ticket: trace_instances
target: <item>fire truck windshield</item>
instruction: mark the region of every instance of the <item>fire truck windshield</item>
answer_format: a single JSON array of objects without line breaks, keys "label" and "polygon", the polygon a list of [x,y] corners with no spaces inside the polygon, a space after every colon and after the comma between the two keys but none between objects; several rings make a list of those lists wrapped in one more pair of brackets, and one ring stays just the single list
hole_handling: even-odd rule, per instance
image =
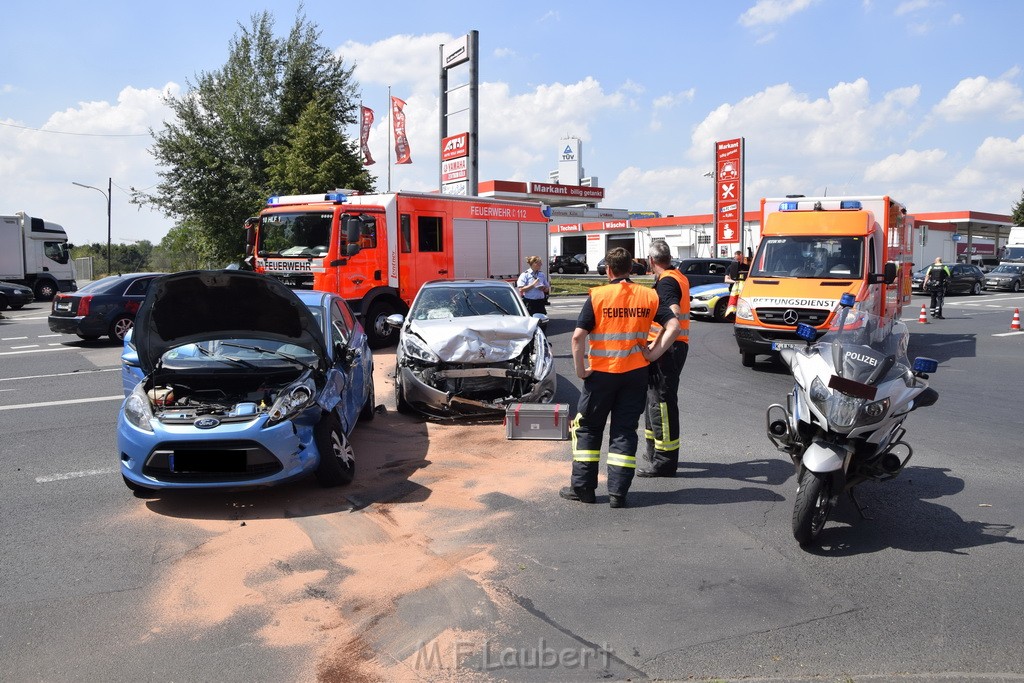
[{"label": "fire truck windshield", "polygon": [[296,213],[276,213],[266,214],[261,217],[259,228],[259,238],[257,249],[259,256],[322,256],[327,254],[330,243],[331,227],[333,214],[329,212],[300,212]]}]

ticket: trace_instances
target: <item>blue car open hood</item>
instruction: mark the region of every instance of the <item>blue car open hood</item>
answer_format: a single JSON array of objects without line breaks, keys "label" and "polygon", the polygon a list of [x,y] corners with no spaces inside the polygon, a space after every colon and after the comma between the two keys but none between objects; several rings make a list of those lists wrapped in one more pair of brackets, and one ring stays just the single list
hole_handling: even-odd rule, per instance
[{"label": "blue car open hood", "polygon": [[137,351],[140,368],[148,376],[167,350],[186,344],[233,338],[264,339],[294,344],[312,350],[324,363],[327,356],[326,346],[318,322],[306,305],[288,288],[278,280],[255,272],[236,270],[188,271],[163,276],[154,280],[136,317],[131,339]]}]

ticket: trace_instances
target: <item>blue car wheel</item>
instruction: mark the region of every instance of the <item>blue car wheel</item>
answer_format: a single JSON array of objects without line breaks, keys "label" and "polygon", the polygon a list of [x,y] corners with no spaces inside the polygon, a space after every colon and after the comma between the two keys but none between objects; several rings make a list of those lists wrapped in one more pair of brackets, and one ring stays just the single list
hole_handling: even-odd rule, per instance
[{"label": "blue car wheel", "polygon": [[320,458],[315,476],[322,487],[335,487],[349,484],[353,480],[355,472],[355,462],[353,449],[336,416],[332,412],[323,418],[317,426],[315,438]]}]

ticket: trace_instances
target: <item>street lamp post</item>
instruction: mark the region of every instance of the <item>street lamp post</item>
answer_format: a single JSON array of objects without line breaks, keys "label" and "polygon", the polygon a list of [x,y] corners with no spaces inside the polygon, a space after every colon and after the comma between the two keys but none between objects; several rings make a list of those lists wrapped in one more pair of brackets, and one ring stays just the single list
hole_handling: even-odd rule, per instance
[{"label": "street lamp post", "polygon": [[94,189],[102,194],[106,200],[107,206],[107,275],[111,274],[111,199],[112,179],[108,177],[108,187],[106,192],[97,187],[72,181],[74,185],[90,189]]}]

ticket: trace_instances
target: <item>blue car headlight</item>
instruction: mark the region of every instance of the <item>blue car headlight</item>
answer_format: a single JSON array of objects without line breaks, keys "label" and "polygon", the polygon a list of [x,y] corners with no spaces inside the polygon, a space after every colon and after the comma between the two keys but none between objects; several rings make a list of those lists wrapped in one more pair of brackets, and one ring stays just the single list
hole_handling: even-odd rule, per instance
[{"label": "blue car headlight", "polygon": [[413,334],[407,334],[402,337],[403,350],[406,355],[418,360],[429,363],[437,363],[440,359],[420,338]]},{"label": "blue car headlight", "polygon": [[312,378],[307,378],[291,385],[279,393],[268,414],[268,426],[275,424],[283,420],[289,419],[313,404],[316,394],[316,388]]},{"label": "blue car headlight", "polygon": [[154,431],[151,422],[154,417],[149,399],[144,388],[144,383],[139,382],[133,390],[124,403],[124,414],[127,421],[134,426],[144,431],[152,433]]}]

